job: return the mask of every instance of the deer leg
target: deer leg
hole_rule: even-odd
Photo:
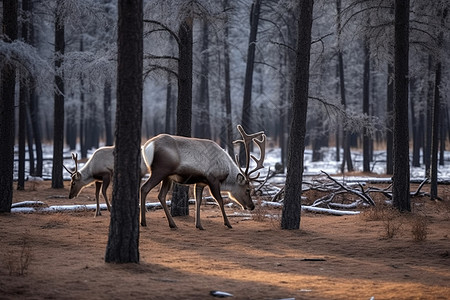
[[[95,190],[96,206],[95,217],[100,216],[101,214],[99,202],[99,194],[102,184],[102,182],[101,181],[97,181],[95,182],[96,192]]]
[[[232,227],[227,217],[224,209],[224,205],[222,196],[221,196],[219,184],[211,184],[209,186],[212,194],[219,206],[221,210],[223,217],[224,221],[224,225],[228,227],[228,228],[232,228]]]
[[[204,230],[203,226],[201,225],[200,216],[200,209],[202,201],[202,195],[204,187],[203,185],[196,184],[195,187],[195,191],[196,207],[195,224],[197,229]]]
[[[106,193],[107,189],[108,188],[111,181],[111,177],[110,174],[103,176],[102,193],[102,194],[105,200],[107,207],[108,211],[111,211],[111,206]]]
[[[168,209],[166,202],[166,196],[170,188],[171,184],[171,180],[167,178],[163,180],[163,181],[159,194],[158,193],[158,198],[163,208],[169,223],[169,227],[172,228],[177,228],[177,227]]]
[[[147,226],[146,223],[146,219],[145,214],[146,210],[145,201],[147,194],[164,178],[153,176],[153,173],[152,176],[143,183],[140,189],[140,222],[141,226]]]

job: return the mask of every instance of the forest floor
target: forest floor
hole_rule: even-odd
[[[377,197],[378,208],[362,208],[362,214],[353,216],[336,216],[302,212],[301,230],[281,230],[279,225],[280,209],[261,207],[254,210],[252,218],[233,217],[234,212],[242,212],[236,208],[226,208],[233,229],[225,228],[218,206],[203,205],[201,213],[204,232],[195,229],[193,205],[189,216],[174,218],[179,228],[171,231],[162,210],[147,211],[148,227],[140,228],[140,264],[109,264],[104,262],[109,226],[109,212],[103,211],[101,216],[94,218],[94,211],[54,213],[13,213],[0,215],[0,299],[213,299],[209,291],[221,291],[233,294],[234,299],[449,299],[450,292],[450,186],[439,186],[439,193],[444,201],[432,201],[428,198],[412,198],[413,212],[401,215],[383,205],[383,197]],[[49,205],[80,204],[95,204],[93,187],[85,188],[77,199],[67,199],[69,182],[64,189],[50,189],[50,181],[35,184],[27,183],[26,191],[14,191],[14,201],[39,200]],[[316,192],[308,192],[306,204],[319,196]],[[156,201],[156,191],[152,191],[146,201]]]

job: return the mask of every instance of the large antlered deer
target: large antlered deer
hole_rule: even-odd
[[[164,210],[171,228],[176,228],[176,225],[168,210],[165,199],[172,181],[183,184],[195,184],[196,211],[195,220],[196,228],[203,230],[200,219],[200,207],[202,200],[202,193],[205,186],[209,187],[212,195],[220,207],[226,227],[232,228],[225,213],[221,191],[227,191],[229,196],[243,208],[253,210],[255,206],[251,198],[251,182],[258,178],[259,172],[255,176],[251,175],[262,168],[265,154],[265,136],[263,132],[248,135],[239,124],[238,129],[242,136],[242,140],[234,141],[244,143],[246,154],[246,165],[244,171],[240,165],[236,154],[236,162],[216,143],[210,140],[160,134],[147,141],[142,148],[142,156],[149,170],[151,170],[151,175],[141,187],[140,222],[142,226],[146,226],[145,209],[145,200],[148,193],[158,184],[162,181],[162,185],[159,193],[158,198]],[[252,142],[256,143],[261,151],[259,159],[250,154],[250,146]],[[250,157],[257,163],[256,168],[249,172]]]
[[[95,191],[96,203],[95,217],[101,215],[99,200],[99,195],[100,189],[107,205],[108,211],[112,210],[106,192],[112,179],[114,168],[114,146],[99,147],[92,155],[83,167],[78,172],[78,165],[77,154],[72,153],[72,158],[75,163],[75,169],[73,172],[63,165],[66,170],[71,175],[71,179],[69,195],[69,199],[77,197],[83,188],[95,182],[96,192]],[[147,172],[147,167],[141,158],[141,179]]]

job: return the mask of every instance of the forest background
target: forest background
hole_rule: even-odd
[[[185,108],[179,93],[182,79],[192,77],[192,136],[213,139],[232,152],[233,124],[241,123],[250,131],[264,130],[270,139],[270,145],[282,147],[281,166],[286,166],[287,140],[292,113],[291,106],[299,8],[291,1],[144,1],[144,65],[143,140],[162,132],[177,133],[177,111]],[[79,150],[85,158],[89,149],[114,143],[117,36],[117,4],[113,1],[25,1],[19,1],[17,38],[13,39],[5,32],[0,46],[1,64],[5,71],[10,64],[17,68],[18,95],[15,107],[19,161],[19,189],[24,180],[25,146],[26,137],[29,145],[28,157],[30,174],[42,177],[42,143],[53,142],[55,151],[65,145],[71,150]],[[306,144],[311,146],[314,152],[313,159],[320,160],[320,148],[332,145],[336,146],[336,160],[341,160],[340,148],[344,148],[341,171],[352,171],[350,147],[364,148],[364,171],[370,171],[369,163],[375,148],[385,147],[387,152],[386,173],[392,173],[392,121],[393,109],[394,1],[316,1],[313,14]],[[433,137],[440,141],[441,164],[450,126],[448,120],[448,35],[448,3],[444,1],[427,2],[418,0],[409,2],[409,126],[412,148],[412,166],[423,164],[430,170]],[[180,65],[183,53],[182,29],[186,24],[191,32],[193,71],[185,75]],[[62,184],[62,156],[54,153],[52,179],[56,188]],[[8,22],[8,1],[2,1],[2,23]]]

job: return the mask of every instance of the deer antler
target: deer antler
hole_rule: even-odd
[[[257,166],[253,170],[248,173],[248,178],[252,181],[256,180],[259,177],[260,173],[259,171],[255,177],[251,177],[249,176],[259,170],[264,168],[263,164],[265,157],[265,152],[266,138],[265,134],[262,134],[262,139],[260,140],[256,138],[253,140],[258,146],[260,150],[260,158],[258,159],[253,155],[251,155],[251,158],[256,162]]]
[[[75,170],[73,172],[68,169],[65,165],[63,165],[64,169],[72,176],[72,175],[77,173],[78,172],[77,161],[77,155],[76,153],[72,153],[72,159],[74,160],[75,164]]]
[[[250,177],[250,175],[260,169],[264,168],[263,163],[265,155],[265,135],[263,131],[258,132],[253,134],[247,134],[244,130],[241,125],[237,125],[237,128],[241,135],[243,139],[234,141],[233,143],[237,143],[241,142],[244,144],[246,159],[245,172],[241,167],[239,161],[239,157],[236,153],[235,160],[237,165],[241,173],[247,180],[251,181],[255,180],[259,177],[259,173],[254,177]],[[258,145],[261,155],[259,160],[254,156],[250,154],[250,145],[253,141]],[[250,157],[257,163],[256,168],[249,172]]]

